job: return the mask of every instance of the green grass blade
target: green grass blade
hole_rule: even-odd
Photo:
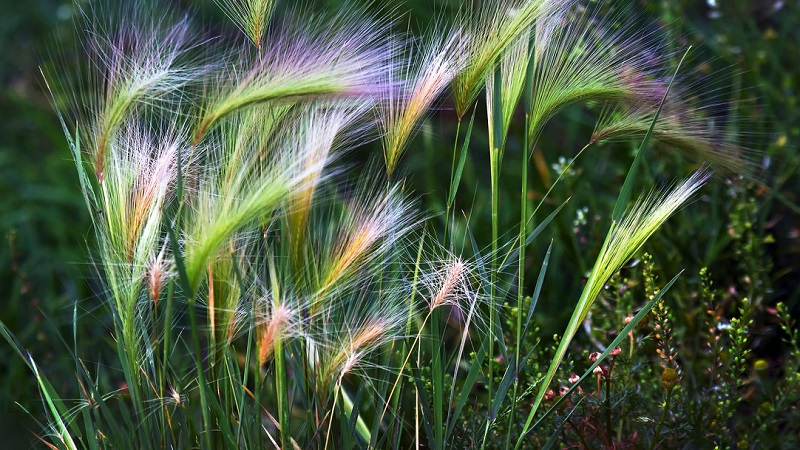
[[[347,420],[347,427],[351,436],[354,429],[356,434],[363,442],[370,442],[372,438],[370,430],[359,413],[361,396],[363,390],[359,389],[356,399],[352,400],[343,387],[340,387],[343,403],[343,412]]]
[[[633,162],[629,169],[613,210],[612,217],[613,222],[617,223],[621,220],[631,196],[638,169],[663,107],[667,99],[668,95],[682,64],[692,47],[690,46],[683,55],[677,66],[673,75],[648,129],[640,145]]]
[[[488,418],[489,421],[494,421],[497,416],[498,411],[505,398],[508,391],[515,379],[517,373],[516,358],[511,358],[503,377],[498,385],[489,411]]]
[[[96,383],[93,382],[88,370],[82,362],[78,374],[83,377],[86,381],[85,385],[89,392],[89,394],[96,402],[96,407],[94,413],[96,422],[103,424],[110,439],[113,439],[112,436],[122,442],[126,440],[130,440],[130,433],[124,430],[129,430],[133,428],[133,423],[129,420],[129,416],[120,415],[119,412],[112,411],[107,404],[107,398],[101,395],[97,389]],[[122,416],[126,421],[125,425],[127,428],[121,427],[119,423],[119,416]],[[105,419],[101,422],[101,417]]]
[[[352,435],[355,429],[357,422],[358,417],[359,419],[360,406],[365,388],[365,384],[361,384],[357,390],[355,398],[351,401],[350,412],[350,416],[348,422],[347,431]],[[349,396],[344,401],[350,401]],[[370,435],[369,430],[367,430],[367,435]]]
[[[444,393],[444,388],[443,384],[444,372],[442,365],[442,336],[440,331],[441,311],[440,307],[432,310],[429,328],[429,336],[431,356],[431,378],[433,393],[433,399],[431,406],[433,413],[434,432],[435,440],[433,443],[433,447],[438,450],[443,450],[444,446],[444,427],[440,425],[443,423]]]
[[[577,402],[575,406],[568,414],[565,418],[558,426],[546,443],[542,448],[542,450],[547,450],[552,449],[559,437],[564,427],[569,419],[577,409],[580,404],[585,399],[583,398]]]
[[[450,193],[448,197],[448,210],[451,206],[456,196],[466,161],[475,117],[476,108],[474,108],[461,150],[458,163],[453,176],[453,180],[451,184]]]
[[[90,412],[88,408],[81,408],[81,413],[86,433],[86,436],[95,436],[96,432]],[[74,351],[77,351],[78,347],[77,342],[77,301],[75,301],[73,305],[72,322],[72,343]],[[79,360],[73,352],[70,352],[75,364],[76,374],[80,373],[81,364]],[[98,445],[96,439],[88,439],[89,448],[93,450],[98,450]]]
[[[543,230],[547,227],[561,210],[571,199],[567,199],[560,205],[549,215],[532,231],[528,235],[525,244],[527,247],[534,239],[540,235]],[[506,255],[500,268],[500,272],[508,267],[513,261],[516,261],[519,254],[519,247],[515,247],[510,253]]]
[[[487,347],[484,342],[476,354],[475,359],[469,370],[462,386],[462,390],[460,394],[453,412],[448,421],[446,435],[448,439],[451,436],[456,423],[464,407],[469,399],[472,392],[472,387],[481,373],[483,365],[483,361],[486,355]]]
[[[245,354],[245,359],[244,368],[242,376],[242,385],[247,387],[251,363],[252,348],[254,339],[252,335],[254,328],[254,316],[252,308],[248,308],[248,322],[247,344]],[[246,434],[244,430],[244,423],[246,415],[243,409],[245,404],[246,394],[246,390],[240,387],[238,403],[240,405],[238,414],[240,419],[237,425],[237,441],[241,442],[243,438]],[[247,292],[239,266],[237,258],[232,258],[232,267],[234,278],[234,282],[238,284],[241,294]]]
[[[549,262],[553,245],[552,239],[542,264],[533,295],[531,298],[531,303],[525,322],[525,324],[522,336],[526,335],[530,323],[535,309],[538,303],[547,269],[549,265]]]
[[[432,447],[435,442],[435,436],[432,426],[441,426],[438,424],[432,424],[430,415],[427,406],[431,404],[425,387],[425,383],[423,382],[418,368],[411,366],[412,374],[419,396],[420,405],[418,413],[422,415],[422,419],[421,420],[428,438],[429,443]]]
[[[47,406],[58,430],[59,434],[59,438],[64,446],[69,449],[77,449],[68,429],[68,425],[74,426],[74,424],[64,418],[68,416],[67,409],[61,400],[56,396],[56,392],[48,380],[41,375],[32,357],[2,321],[0,321],[0,333],[9,343],[28,366],[34,374],[43,396],[43,400]]]
[[[499,319],[496,319],[494,326],[494,336],[498,338],[496,339],[502,357],[504,361],[509,361],[508,349],[502,336],[504,336],[502,326]],[[497,304],[502,304],[502,298],[498,297],[499,303]]]
[[[473,252],[475,256],[477,270],[481,283],[481,285],[486,295],[491,295],[489,286],[491,282],[490,281],[485,264],[485,262],[482,256],[476,240],[471,230],[468,230],[469,237]]]

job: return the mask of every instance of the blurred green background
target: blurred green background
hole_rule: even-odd
[[[648,248],[667,275],[685,267],[689,275],[708,265],[719,286],[749,290],[768,306],[783,300],[797,313],[800,294],[800,187],[798,147],[800,140],[800,109],[797,102],[800,85],[800,2],[778,0],[622,1],[627,15],[641,15],[663,27],[679,46],[695,45],[689,69],[696,77],[714,77],[714,85],[730,92],[731,113],[741,117],[739,129],[729,130],[753,150],[754,170],[743,180],[731,173],[718,177],[699,199],[673,220]],[[70,156],[38,67],[79,55],[58,49],[77,49],[73,18],[79,12],[75,2],[60,0],[0,1],[0,242],[0,318],[30,351],[51,380],[63,380],[63,393],[71,389],[73,377],[67,352],[72,346],[72,318],[77,317],[77,333],[83,355],[96,355],[110,339],[90,257],[91,230]],[[553,193],[552,204],[574,197],[551,233],[562,244],[553,259],[560,262],[556,283],[563,280],[560,298],[576,298],[581,286],[569,280],[580,279],[597,247],[591,218],[607,215],[630,160],[630,152],[599,149],[580,159],[573,175]],[[438,212],[449,179],[450,149],[455,123],[449,102],[427,122],[403,161],[410,185],[422,198],[423,207]],[[5,342],[0,345],[0,433],[4,448],[26,447],[40,429],[22,410],[39,411],[36,383]],[[533,172],[532,200],[543,193],[557,174],[552,167],[561,155],[569,157],[587,141],[592,129],[592,115],[586,108],[572,108],[552,121],[538,146]],[[434,13],[453,14],[459,1],[410,0],[372,3],[376,10],[393,4],[404,14],[398,28],[423,29]],[[489,210],[487,202],[470,204],[476,191],[488,187],[485,155],[479,150],[470,154],[464,177],[461,209]],[[657,185],[688,173],[689,163],[672,156],[655,155],[649,162],[643,184]],[[176,9],[195,11],[205,26],[234,31],[211,0],[170,0]],[[509,184],[503,198],[507,223],[515,221],[518,190],[516,182]],[[503,173],[515,181],[520,157],[511,151]],[[315,8],[334,10],[347,6],[342,0],[314,1]],[[575,219],[582,207],[588,207],[589,224],[576,226]],[[488,245],[486,226],[478,221],[472,230]],[[780,352],[768,349],[769,332],[765,332],[761,353]],[[474,146],[479,149],[486,138],[476,133]]]

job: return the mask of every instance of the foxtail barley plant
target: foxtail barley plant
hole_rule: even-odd
[[[603,287],[710,178],[705,168],[663,192],[656,190],[628,205],[638,166],[651,144],[688,153],[719,168],[737,167],[736,147],[719,140],[703,126],[702,107],[689,107],[677,88],[674,62],[684,54],[670,54],[657,33],[622,26],[578,1],[490,0],[462,4],[454,24],[438,19],[425,38],[396,32],[397,19],[374,16],[354,6],[329,18],[291,10],[279,18],[274,0],[219,0],[215,2],[245,36],[209,38],[189,19],[143,5],[85,11],[85,78],[79,84],[51,72],[45,75],[71,151],[94,227],[93,261],[102,284],[117,360],[107,374],[73,348],[80,401],[64,400],[6,328],[2,331],[37,376],[49,421],[41,438],[50,448],[452,448],[522,448],[557,436],[564,424],[544,430],[555,409],[540,408],[573,341]],[[526,343],[546,281],[553,243],[540,264],[526,265],[526,249],[562,209],[540,218],[539,207],[528,211],[528,163],[547,122],[566,106],[589,102],[603,111],[590,144],[615,138],[639,139],[640,146],[606,227],[606,237],[550,360],[534,362],[546,372],[527,374],[533,353]],[[434,213],[421,210],[405,183],[402,154],[416,151],[414,133],[436,109],[454,109],[458,120],[443,231]],[[453,233],[453,207],[473,134],[475,111],[482,102],[487,107],[492,241],[482,242]],[[519,224],[503,229],[499,220],[501,183],[521,182]],[[589,376],[673,284],[675,279],[649,300],[579,380]],[[523,154],[521,181],[502,174],[504,150]],[[355,168],[345,157],[372,147],[383,146],[366,164]],[[502,303],[516,304],[512,331],[503,328]],[[522,142],[509,138],[521,102],[523,111]],[[479,423],[474,436],[464,431],[465,423]],[[471,116],[466,134],[461,134],[461,120]],[[105,14],[120,16],[104,26]],[[528,414],[514,414],[523,404]]]

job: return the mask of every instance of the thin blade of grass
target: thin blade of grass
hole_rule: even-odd
[[[498,385],[489,411],[488,418],[489,421],[494,421],[497,415],[498,410],[503,402],[508,391],[515,379],[517,371],[516,363],[515,362],[516,358],[511,358],[503,377]]]
[[[73,348],[69,348],[66,341],[58,331],[58,325],[45,315],[46,322],[52,326],[52,334],[58,337],[69,357],[75,361],[76,367],[75,373],[79,384],[88,402],[94,406],[94,408],[82,408],[82,412],[87,411],[90,409],[94,412],[98,410],[106,412],[106,424],[108,425],[107,434],[116,436],[120,439],[124,438],[129,438],[129,434],[123,431],[117,424],[117,417],[110,411],[105,403],[108,397],[115,394],[107,394],[104,396],[97,390],[96,383],[92,381],[92,377],[82,361],[78,356],[74,349],[78,348],[75,342],[76,335],[73,333]],[[133,429],[133,422],[129,420],[129,416],[123,415],[126,420],[127,429]],[[73,329],[75,329],[77,306],[77,302],[73,310]],[[69,424],[73,432],[77,432],[73,424]],[[90,426],[94,428],[94,424],[86,424]],[[88,436],[93,436],[96,434],[92,433]]]
[[[343,412],[349,424],[352,420],[354,427],[347,426],[351,431],[354,429],[358,437],[365,442],[370,442],[372,438],[371,432],[364,421],[359,414],[360,398],[355,401],[352,400],[344,388],[340,387],[340,389],[344,405],[342,406]]]
[[[435,437],[430,418],[430,412],[426,413],[427,405],[430,405],[430,399],[426,390],[424,382],[423,382],[418,368],[411,366],[412,374],[420,399],[420,412],[423,416],[422,422],[424,425],[425,431],[428,437],[428,441],[432,447],[435,442]],[[440,426],[438,423],[433,425]]]
[[[507,346],[502,338],[498,338],[496,339],[502,357],[504,361],[508,361],[509,359]],[[500,320],[496,320],[496,322],[494,325],[494,336],[501,337],[503,336],[503,332],[502,327]],[[503,298],[497,297],[502,302]]]
[[[559,437],[564,427],[569,419],[577,409],[580,404],[585,398],[581,398],[576,404],[575,406],[558,426],[546,443],[542,448],[542,450],[547,450],[552,449]]]
[[[122,439],[130,439],[130,434],[124,430],[129,430],[134,424],[129,420],[127,415],[122,417],[126,421],[123,428],[119,423],[119,412],[112,411],[107,404],[107,398],[101,395],[97,389],[96,383],[92,382],[88,369],[82,363],[80,375],[89,381],[85,386],[88,386],[89,394],[95,399],[96,405],[96,421],[99,422],[101,416],[106,419],[102,422],[107,428],[104,430],[108,433],[110,440],[113,435],[122,442],[126,442]]]
[[[472,391],[472,387],[481,373],[481,371],[487,348],[484,342],[476,354],[475,359],[468,372],[467,376],[464,381],[463,387],[458,399],[452,415],[448,421],[446,435],[447,437],[451,436],[457,420],[470,397]]]
[[[522,336],[526,335],[527,331],[540,296],[546,272],[549,265],[549,261],[553,244],[552,239],[542,264],[533,295],[531,298],[531,303],[526,319],[523,331]]]
[[[635,182],[638,168],[642,160],[648,144],[674,81],[680,69],[682,64],[692,47],[690,46],[684,53],[678,64],[667,88],[648,129],[640,145],[633,162],[629,169],[613,210],[612,217],[613,222],[617,223],[621,220],[631,196],[633,187]]]
[[[525,246],[528,246],[534,239],[540,235],[543,230],[547,227],[561,210],[571,200],[568,198],[549,215],[532,231],[528,235],[525,242]],[[519,247],[515,247],[514,250],[507,254],[502,263],[500,269],[501,272],[508,267],[512,262],[516,260],[519,254]]]
[[[444,429],[441,425],[443,421],[444,395],[444,371],[442,365],[442,336],[440,331],[441,309],[437,308],[432,311],[431,315],[429,331],[430,335],[431,367],[431,379],[433,391],[433,400],[430,407],[433,409],[434,432],[435,440],[433,444],[434,448],[440,450],[444,449],[444,437],[443,433]]]
[[[461,150],[457,167],[456,168],[451,185],[450,192],[448,199],[448,209],[452,204],[456,196],[460,182],[467,157],[469,145],[471,138],[475,116],[476,108],[474,108]]]
[[[253,341],[252,333],[255,327],[253,311],[252,308],[248,308],[248,323],[247,344],[245,354],[245,360],[242,381],[242,386],[247,386],[251,363],[251,357]],[[240,419],[237,425],[237,440],[240,442],[245,435],[243,424],[245,415],[241,409],[245,406],[246,389],[240,389],[240,396],[238,402],[240,406],[239,415]],[[232,258],[232,266],[234,278],[234,282],[238,284],[242,296],[247,292],[238,263],[237,258]]]
[[[475,256],[476,265],[478,270],[478,274],[481,281],[481,285],[485,291],[486,294],[489,295],[489,287],[490,281],[487,272],[485,264],[476,240],[472,231],[468,229],[468,232],[473,252]]]
[[[348,433],[352,435],[355,429],[357,422],[358,417],[359,419],[360,406],[364,391],[365,384],[361,384],[358,389],[355,397],[352,401],[353,406],[352,406],[348,423],[347,429]]]
[[[26,364],[34,374],[43,396],[43,400],[47,406],[53,419],[56,423],[59,438],[64,445],[70,449],[78,449],[72,439],[67,426],[77,426],[72,422],[63,418],[67,416],[67,409],[63,403],[55,394],[56,392],[48,380],[41,375],[30,353],[26,350],[2,321],[0,321],[0,332]],[[76,435],[80,430],[75,430]]]

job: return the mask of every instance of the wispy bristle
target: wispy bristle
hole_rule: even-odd
[[[298,168],[306,178],[303,188],[294,190],[288,198],[288,216],[294,256],[298,255],[305,236],[307,224],[315,193],[322,179],[322,172],[337,155],[333,153],[340,148],[346,148],[351,141],[363,140],[364,134],[363,127],[356,126],[356,122],[362,117],[372,105],[370,101],[354,102],[339,101],[316,104],[303,109],[293,120],[293,125],[288,131],[290,135],[286,137],[290,146],[298,148],[292,152],[305,158]]]
[[[709,173],[705,171],[698,171],[668,192],[657,194],[651,194],[642,198],[625,213],[620,223],[614,224],[610,235],[602,249],[596,263],[597,275],[586,284],[589,290],[589,298],[594,298],[600,291],[608,279],[622,267],[644,244],[666,220],[692,197],[709,178]]]
[[[368,22],[350,13],[343,13],[332,21],[311,20],[299,25],[286,24],[280,32],[271,33],[265,37],[266,45],[263,54],[253,63],[241,63],[250,69],[243,71],[239,65],[234,65],[218,77],[217,86],[210,89],[213,93],[201,112],[193,138],[195,144],[199,143],[215,123],[235,111],[257,104],[272,102],[291,102],[301,100],[377,96],[385,89],[383,82],[387,80],[388,62],[394,55],[395,50],[385,35],[387,25],[385,21]]]
[[[388,333],[390,328],[383,320],[377,320],[368,323],[363,326],[352,335],[352,339],[347,343],[347,347],[343,349],[341,353],[334,358],[333,362],[333,366],[339,369],[340,376],[350,372],[365,356],[385,343],[389,342],[393,336]]]
[[[269,19],[275,4],[275,0],[214,0],[217,4],[234,23],[260,51],[262,47],[263,39],[266,32]]]
[[[548,15],[569,6],[573,1],[551,2],[544,0],[514,0],[507,2],[496,0],[489,0],[477,9],[471,2],[461,10],[460,17],[468,34],[465,39],[466,65],[464,69],[455,79],[453,85],[457,117],[463,117],[469,107],[479,94],[489,73],[493,70],[501,55],[511,43],[521,36],[533,25]]]
[[[308,174],[317,171],[317,166],[305,170],[303,164],[308,158],[303,154],[296,151],[309,152],[314,150],[285,145],[272,146],[268,159],[262,158],[261,137],[250,119],[237,119],[228,123],[223,137],[217,137],[199,150],[208,160],[202,170],[187,188],[190,208],[185,223],[185,248],[186,270],[193,289],[198,287],[208,262],[229,238],[257,220],[265,220],[279,208],[293,190],[303,188],[308,182]]]
[[[726,136],[726,132],[720,125],[719,115],[714,112],[714,104],[698,108],[690,107],[677,95],[671,95],[660,114],[652,132],[652,139],[656,146],[667,151],[676,151],[699,163],[709,163],[717,169],[730,173],[739,173],[749,165],[747,151]],[[649,129],[656,112],[657,106],[639,103],[635,105],[620,105],[604,110],[599,119],[592,136],[592,142],[640,140],[644,137]]]
[[[393,186],[387,192],[376,196],[374,192],[366,191],[362,197],[354,200],[341,229],[341,235],[333,246],[329,261],[323,272],[320,285],[315,296],[320,301],[338,286],[348,286],[344,281],[362,266],[369,265],[372,259],[383,257],[404,237],[415,223],[416,215],[412,213],[409,203],[403,198],[398,186]]]
[[[280,338],[280,334],[285,332],[284,330],[288,328],[291,333],[291,324],[294,319],[294,313],[285,304],[279,304],[271,307],[265,318],[260,320],[261,324],[257,339],[259,366],[263,366],[267,361],[274,351],[275,341]]]
[[[430,311],[445,305],[453,306],[460,309],[463,301],[471,297],[471,289],[469,277],[472,276],[465,261],[457,257],[453,257],[440,261],[435,261],[428,264],[430,269],[422,272],[421,284],[426,287],[427,293],[423,295]]]
[[[559,15],[552,15],[537,23],[534,56],[533,88],[531,102],[531,124],[529,132],[532,141],[536,138],[548,120],[562,108],[576,102],[589,100],[616,101],[630,98],[634,101],[657,102],[666,90],[666,84],[660,76],[664,68],[665,58],[653,58],[654,54],[661,54],[658,42],[647,32],[635,31],[632,26],[617,28],[613,26],[613,17],[599,18],[590,12],[581,10]]]
[[[167,259],[165,254],[166,248],[165,244],[157,255],[152,258],[151,262],[147,267],[147,289],[151,299],[152,299],[155,307],[157,307],[160,297],[161,290],[166,283],[173,275],[171,268],[171,264]]]
[[[186,85],[198,79],[207,68],[188,57],[188,52],[199,43],[190,37],[188,20],[171,21],[169,13],[157,16],[142,15],[136,7],[131,7],[135,12],[126,14],[125,24],[100,25],[96,17],[87,15],[85,21],[96,26],[87,47],[88,59],[92,65],[88,70],[88,89],[95,93],[81,100],[85,110],[75,117],[80,126],[88,126],[88,134],[92,139],[89,150],[98,180],[103,183],[109,145],[119,127],[132,115],[143,107],[152,108],[163,106],[163,102]]]
[[[665,193],[651,194],[642,198],[623,215],[620,223],[612,223],[609,233],[597,259],[554,356],[534,402],[531,414],[538,408],[559,366],[567,351],[568,346],[586,317],[599,294],[611,277],[633,256],[667,219],[691,198],[710,176],[706,171],[698,171],[676,187]]]
[[[419,122],[429,110],[432,104],[451,82],[462,66],[463,60],[463,50],[459,47],[464,43],[460,31],[452,32],[448,35],[434,30],[433,35],[438,37],[420,45],[412,44],[407,61],[400,68],[400,76],[406,82],[399,93],[392,89],[386,90],[389,96],[381,110],[381,125],[384,131],[384,153],[387,172],[392,175],[405,148],[412,136]]]
[[[146,279],[145,272],[147,267],[153,263],[153,255],[159,252],[161,244],[161,229],[163,209],[173,193],[180,133],[170,132],[160,133],[140,124],[129,124],[109,143],[108,168],[105,182],[100,187],[101,204],[93,216],[96,228],[100,237],[106,281],[116,294],[115,298],[123,303],[117,306],[124,311],[132,311],[138,296],[136,286]],[[124,270],[127,265],[135,270]]]

